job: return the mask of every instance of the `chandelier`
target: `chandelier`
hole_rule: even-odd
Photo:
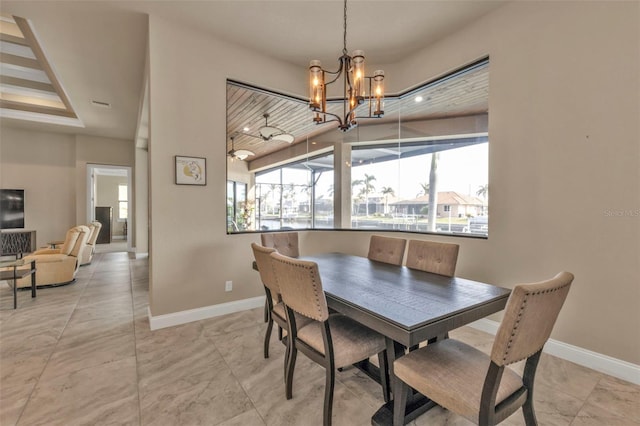
[[[324,70],[319,60],[311,60],[309,68],[309,78],[310,98],[309,107],[314,113],[313,121],[317,124],[335,121],[339,122],[339,129],[345,132],[356,126],[358,118],[379,118],[383,116],[384,84],[384,70],[376,70],[372,76],[365,76],[365,61],[364,52],[360,50],[354,50],[350,56],[347,49],[347,0],[344,0],[344,30],[342,55],[339,59],[339,68],[336,72]],[[343,80],[343,96],[340,100],[344,103],[342,115],[327,111],[327,86],[337,81],[341,76]],[[330,80],[326,81],[327,73]],[[333,117],[328,119],[327,115]],[[367,103],[368,111],[365,107]]]

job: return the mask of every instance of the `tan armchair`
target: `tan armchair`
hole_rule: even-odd
[[[72,282],[75,278],[79,265],[79,258],[87,247],[87,242],[90,232],[88,227],[80,225],[68,230],[66,235],[64,244],[58,249],[42,249],[24,257],[26,263],[36,260],[36,287],[63,285]],[[26,277],[18,281],[18,287],[27,287],[31,286],[31,281],[30,277]]]
[[[87,225],[89,229],[89,236],[87,241],[86,246],[82,251],[81,256],[79,259],[80,266],[90,264],[95,251],[96,242],[99,234],[102,227],[102,223],[95,221]]]

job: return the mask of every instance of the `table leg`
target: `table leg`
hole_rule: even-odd
[[[17,273],[16,266],[14,266],[13,269],[13,287],[14,305],[14,309],[17,309]]]
[[[406,404],[405,415],[403,424],[407,424],[437,404],[422,395],[418,393],[408,392],[408,395],[401,395],[402,400],[406,398]],[[389,365],[389,380],[392,391],[396,391],[398,378],[394,374],[394,361],[405,354],[405,347],[389,338],[385,337],[386,346]],[[371,422],[373,426],[393,425],[394,403],[396,397],[395,392],[392,400],[384,404],[374,415]]]
[[[31,288],[32,298],[36,298],[36,264],[35,260],[31,262],[31,272],[32,270],[31,277]]]

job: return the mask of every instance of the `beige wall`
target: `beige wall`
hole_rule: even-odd
[[[75,136],[69,135],[37,132],[3,127],[0,160],[2,164],[0,183],[1,188],[25,189],[25,229],[35,230],[37,248],[50,241],[63,239],[67,230],[76,224],[76,191],[74,154],[75,150]]]
[[[133,243],[137,253],[148,253],[148,232],[149,222],[148,199],[149,195],[148,186],[148,152],[144,149],[136,149],[135,159],[134,188],[134,211],[135,215],[134,226],[130,228],[131,235],[135,237]]]
[[[2,143],[0,147],[0,161],[1,166],[0,187],[25,188],[25,228],[37,230],[37,245],[42,246],[51,241],[63,238],[67,230],[74,225],[87,223],[87,187],[86,164],[90,163],[129,166],[133,165],[132,141],[85,136],[33,131],[2,126]]]
[[[489,240],[433,237],[460,243],[459,275],[505,286],[546,278],[567,269],[577,277],[552,338],[637,364],[640,363],[639,328],[640,217],[636,215],[612,216],[611,211],[626,210],[637,212],[640,207],[639,144],[639,2],[517,2],[504,7],[402,63],[387,66],[391,92],[414,85],[483,56],[490,54],[490,159],[491,219]],[[231,77],[271,88],[304,94],[305,70],[285,66],[152,16],[150,20],[151,109],[150,176],[152,229],[151,308],[153,316],[262,295],[257,275],[251,269],[250,242],[259,240],[257,235],[225,235],[225,77]],[[305,232],[301,236],[302,254],[334,249],[365,255],[370,232]],[[172,163],[175,154],[207,157],[208,183],[206,187],[174,186]],[[234,293],[224,293],[224,280],[234,280]],[[406,233],[407,238],[427,238]]]
[[[151,16],[149,45],[150,59],[150,140],[149,144],[151,229],[150,238],[150,308],[153,316],[263,295],[263,291],[251,266],[250,242],[258,241],[258,236],[226,236],[226,77],[247,81],[260,81],[261,85],[270,88],[287,88],[287,82],[300,81],[294,92],[305,91],[305,70],[281,64],[258,53],[244,50],[166,20]],[[207,186],[174,185],[174,155],[187,155],[207,158]],[[224,292],[225,280],[234,281],[234,292]]]

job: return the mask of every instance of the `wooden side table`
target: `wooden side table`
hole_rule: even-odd
[[[34,260],[30,262],[31,266],[30,269],[18,269],[19,267],[24,266],[27,262],[23,259],[19,259],[12,261],[0,261],[0,269],[5,268],[12,268],[12,270],[0,270],[0,280],[13,281],[13,286],[14,309],[17,309],[17,280],[29,275],[31,275],[31,292],[32,298],[36,298],[36,261]]]

